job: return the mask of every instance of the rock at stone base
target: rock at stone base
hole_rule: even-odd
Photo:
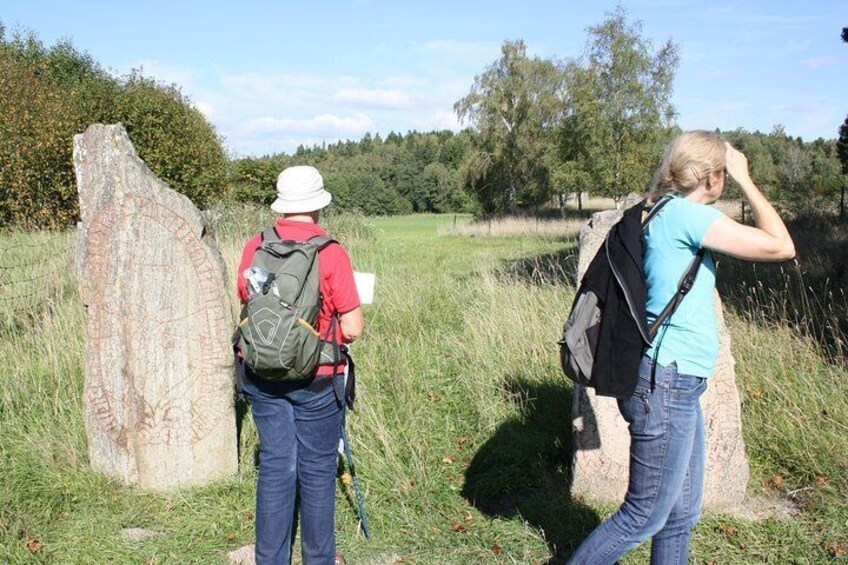
[[[255,565],[255,544],[249,544],[231,552],[228,554],[230,565]]]
[[[703,508],[727,511],[744,510],[749,470],[741,428],[741,402],[736,384],[729,332],[725,324],[720,298],[715,294],[715,307],[720,345],[715,371],[701,402],[706,426],[706,474]],[[628,480],[630,438],[626,423],[620,415],[615,398],[595,396],[593,389],[575,386],[573,409],[573,425],[575,444],[572,492],[587,498],[612,503],[621,503],[626,492]],[[622,211],[598,212],[581,232],[578,271],[579,281],[612,226],[620,218]]]
[[[158,532],[149,529],[141,528],[125,528],[120,532],[123,537],[133,541],[141,541],[158,536]]]
[[[232,360],[230,337],[233,326],[224,263],[208,224],[192,203],[159,180],[138,157],[123,127],[95,125],[74,138],[74,162],[79,192],[81,219],[77,249],[77,272],[81,297],[87,312],[83,406],[91,465],[97,470],[132,485],[161,490],[204,483],[235,474],[237,469]]]

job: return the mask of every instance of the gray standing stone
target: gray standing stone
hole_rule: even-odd
[[[716,312],[720,345],[715,372],[702,399],[706,430],[706,475],[703,508],[727,511],[743,510],[749,471],[741,429],[741,401],[736,384],[729,332],[725,324],[720,298],[716,292],[714,306]],[[618,411],[616,399],[596,396],[593,389],[576,386],[573,409],[573,428],[575,440],[575,454],[572,492],[590,499],[614,503],[622,502],[627,489],[630,439],[626,424]],[[622,211],[612,210],[594,214],[590,222],[581,230],[578,275],[580,279],[603,241],[611,226],[620,218]]]
[[[139,159],[122,125],[92,125],[85,133],[74,137],[74,158],[81,213],[77,258],[80,293],[87,312],[83,409],[92,467],[125,483],[158,490],[204,483],[235,474],[237,468],[232,359],[229,337],[233,326],[224,263],[208,224],[189,199],[166,186]]]

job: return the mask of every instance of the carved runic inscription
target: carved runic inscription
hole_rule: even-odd
[[[202,217],[192,204],[153,176],[135,154],[121,126],[92,126],[84,135],[75,137],[75,158],[82,216],[78,257],[81,296],[88,307],[84,409],[92,465],[127,482],[162,489],[187,484],[199,484],[236,471],[230,333],[232,326],[222,259]]]
[[[137,442],[152,444],[189,445],[204,438],[212,429],[209,407],[216,407],[212,399],[220,390],[209,373],[221,368],[220,356],[215,357],[211,343],[227,343],[228,335],[215,330],[229,325],[222,313],[228,308],[198,237],[188,229],[185,220],[159,204],[129,196],[122,204],[123,212],[106,208],[90,228],[86,249],[89,261],[86,274],[91,286],[88,359],[92,370],[87,395],[103,428],[117,441],[126,442],[127,427],[134,424],[138,429]],[[131,359],[139,360],[132,348],[141,347],[160,348],[171,354],[172,360],[161,359],[166,365],[196,355],[197,362],[187,366],[183,378],[171,383],[151,400],[142,386],[133,379],[120,395],[103,375],[103,367],[110,364],[104,353],[116,346],[125,348]],[[157,263],[157,257],[146,257],[141,254],[159,255],[161,251],[139,246],[134,248],[138,254],[118,259],[108,255],[110,234],[118,233],[117,224],[128,225],[136,221],[141,216],[174,238],[174,247],[168,252],[194,270],[188,282],[201,292],[202,302],[192,307],[181,303],[189,289],[166,289],[173,279],[166,263]],[[107,272],[115,261],[129,263],[125,272],[136,271],[135,275],[153,292],[161,291],[160,299],[153,308],[140,308],[132,327],[127,326],[127,312],[119,313],[114,310],[114,301],[106,298],[121,290],[121,283],[109,285],[106,279],[93,274]],[[121,402],[138,407],[133,418],[120,418],[115,405]],[[137,333],[145,339],[132,344],[124,340],[127,333]],[[149,370],[154,372],[165,368],[150,365]]]

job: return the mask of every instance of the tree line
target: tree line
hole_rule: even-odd
[[[663,146],[679,132],[671,96],[679,57],[677,45],[671,39],[657,46],[642,36],[641,22],[631,20],[620,6],[589,30],[582,56],[568,60],[530,56],[523,41],[504,41],[499,58],[481,72],[454,109],[466,128],[459,132],[444,131],[379,134],[267,156],[228,159],[213,127],[175,85],[163,85],[137,72],[115,78],[65,40],[47,49],[32,33],[15,32],[9,39],[0,21],[0,215],[2,225],[62,227],[78,218],[70,139],[92,123],[123,123],[139,153],[157,175],[202,207],[222,200],[268,203],[274,198],[276,176],[285,166],[311,164],[323,172],[337,209],[358,210],[368,215],[459,211],[490,215],[564,204],[567,195],[576,195],[579,208],[585,193],[620,200],[628,194],[643,193],[660,158]],[[848,119],[839,139],[805,141],[789,135],[779,124],[769,134],[738,129],[721,134],[748,155],[752,173],[769,198],[790,213],[842,213],[848,160]]]
[[[651,152],[642,147],[642,162],[630,157],[631,163],[623,170],[619,186],[598,183],[591,178],[606,171],[580,170],[582,163],[565,160],[546,162],[531,159],[511,177],[504,164],[491,164],[496,157],[481,154],[481,141],[472,130],[398,134],[393,132],[385,138],[367,135],[360,141],[347,141],[308,148],[300,146],[294,153],[233,160],[230,170],[230,197],[235,200],[268,204],[273,200],[276,176],[287,166],[307,163],[320,169],[339,209],[375,215],[427,212],[505,213],[533,209],[544,206],[557,207],[567,196],[577,201],[581,193],[617,198],[643,192],[661,156],[662,144],[680,133],[680,128],[671,127],[660,137],[659,148]],[[758,185],[786,214],[834,214],[844,203],[843,189],[846,177],[841,168],[837,140],[818,139],[810,143],[789,135],[780,124],[768,133],[739,129],[717,133],[747,155],[752,174]],[[487,170],[489,184],[474,185],[481,180],[481,164],[483,160],[495,170]],[[606,173],[615,178],[615,161],[611,158]],[[741,197],[741,192],[731,183],[729,197]],[[536,174],[536,182],[525,182],[527,173]],[[546,146],[541,151],[555,151],[556,146]]]
[[[274,186],[278,172],[291,165],[313,165],[321,171],[325,179],[325,184],[334,196],[334,208],[345,211],[359,211],[368,215],[403,214],[417,212],[475,212],[479,207],[475,197],[462,188],[460,173],[473,141],[473,135],[469,130],[456,134],[447,130],[426,133],[412,132],[405,134],[391,133],[384,138],[367,134],[360,141],[346,141],[311,147],[298,147],[295,153],[233,160],[230,171],[231,195],[235,200],[270,203],[275,196]]]

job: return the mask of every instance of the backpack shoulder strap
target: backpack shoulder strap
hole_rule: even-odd
[[[704,248],[700,248],[693,258],[687,270],[679,282],[677,290],[663,310],[656,319],[649,329],[649,339],[652,342],[661,326],[674,312],[680,303],[693,286],[706,251]]]
[[[323,236],[318,235],[310,238],[308,241],[310,243],[317,246],[319,252],[329,245],[333,243],[338,243],[337,241],[331,238]]]
[[[665,195],[651,207],[646,218],[642,223],[643,230],[651,220],[659,213],[661,209],[673,199],[673,195]]]
[[[276,228],[272,226],[264,230],[261,234],[261,243],[268,241],[276,242],[281,241],[280,237],[276,230]]]

